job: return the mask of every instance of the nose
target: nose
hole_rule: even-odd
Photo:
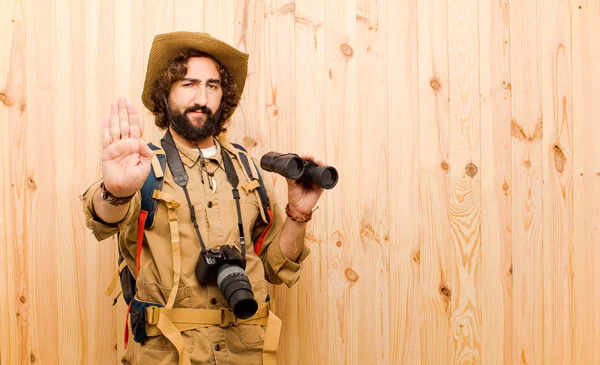
[[[206,106],[207,102],[207,96],[206,89],[203,87],[199,87],[197,93],[196,92],[195,102],[202,107]]]

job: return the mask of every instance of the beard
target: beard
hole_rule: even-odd
[[[183,113],[177,110],[170,110],[171,126],[176,133],[188,140],[194,142],[198,142],[217,135],[220,133],[220,126],[218,121],[214,116],[212,110],[205,106],[201,108],[198,104],[185,109]],[[201,111],[206,115],[204,123],[200,128],[193,125],[188,115],[190,112]]]

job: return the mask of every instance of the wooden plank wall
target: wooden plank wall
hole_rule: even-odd
[[[63,0],[0,0],[0,364],[117,364],[121,349],[124,308],[102,295],[115,267],[115,241],[97,243],[84,227],[78,195],[100,175],[100,120],[116,97],[126,96],[142,109],[140,97],[150,45],[155,34],[175,30],[206,31],[251,54],[249,76],[242,103],[233,120],[230,135],[258,156],[270,150],[316,154],[340,169],[340,185],[325,194],[306,237],[313,254],[306,261],[302,280],[293,288],[273,288],[284,324],[280,353],[282,365],[323,364],[600,364],[600,0],[260,0],[95,1]],[[148,139],[160,136],[147,111],[142,122]],[[271,174],[279,195],[285,200],[285,181]]]

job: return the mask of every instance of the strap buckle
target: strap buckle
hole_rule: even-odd
[[[146,309],[146,323],[150,325],[157,325],[160,313],[160,308],[156,306],[148,306]]]
[[[233,312],[231,308],[220,308],[221,314],[221,323],[218,325],[221,327],[236,326],[238,321],[237,317],[233,314]]]

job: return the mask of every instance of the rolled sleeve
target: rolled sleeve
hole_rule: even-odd
[[[303,266],[302,262],[308,257],[310,250],[306,245],[303,249],[297,261],[297,262],[292,261],[283,254],[278,239],[276,244],[270,244],[263,257],[263,264],[265,268],[265,273],[268,281],[274,284],[278,284],[285,283],[288,287],[292,287],[299,279],[301,270]]]
[[[135,195],[133,199],[129,203],[129,208],[127,213],[121,221],[116,223],[106,223],[97,216],[94,210],[93,203],[93,198],[97,190],[100,189],[101,181],[97,181],[86,190],[80,197],[83,207],[85,218],[85,224],[92,232],[97,240],[101,241],[111,237],[122,230],[125,226],[129,226],[133,222],[137,222],[137,215],[139,215],[140,207],[140,200],[139,193]]]

